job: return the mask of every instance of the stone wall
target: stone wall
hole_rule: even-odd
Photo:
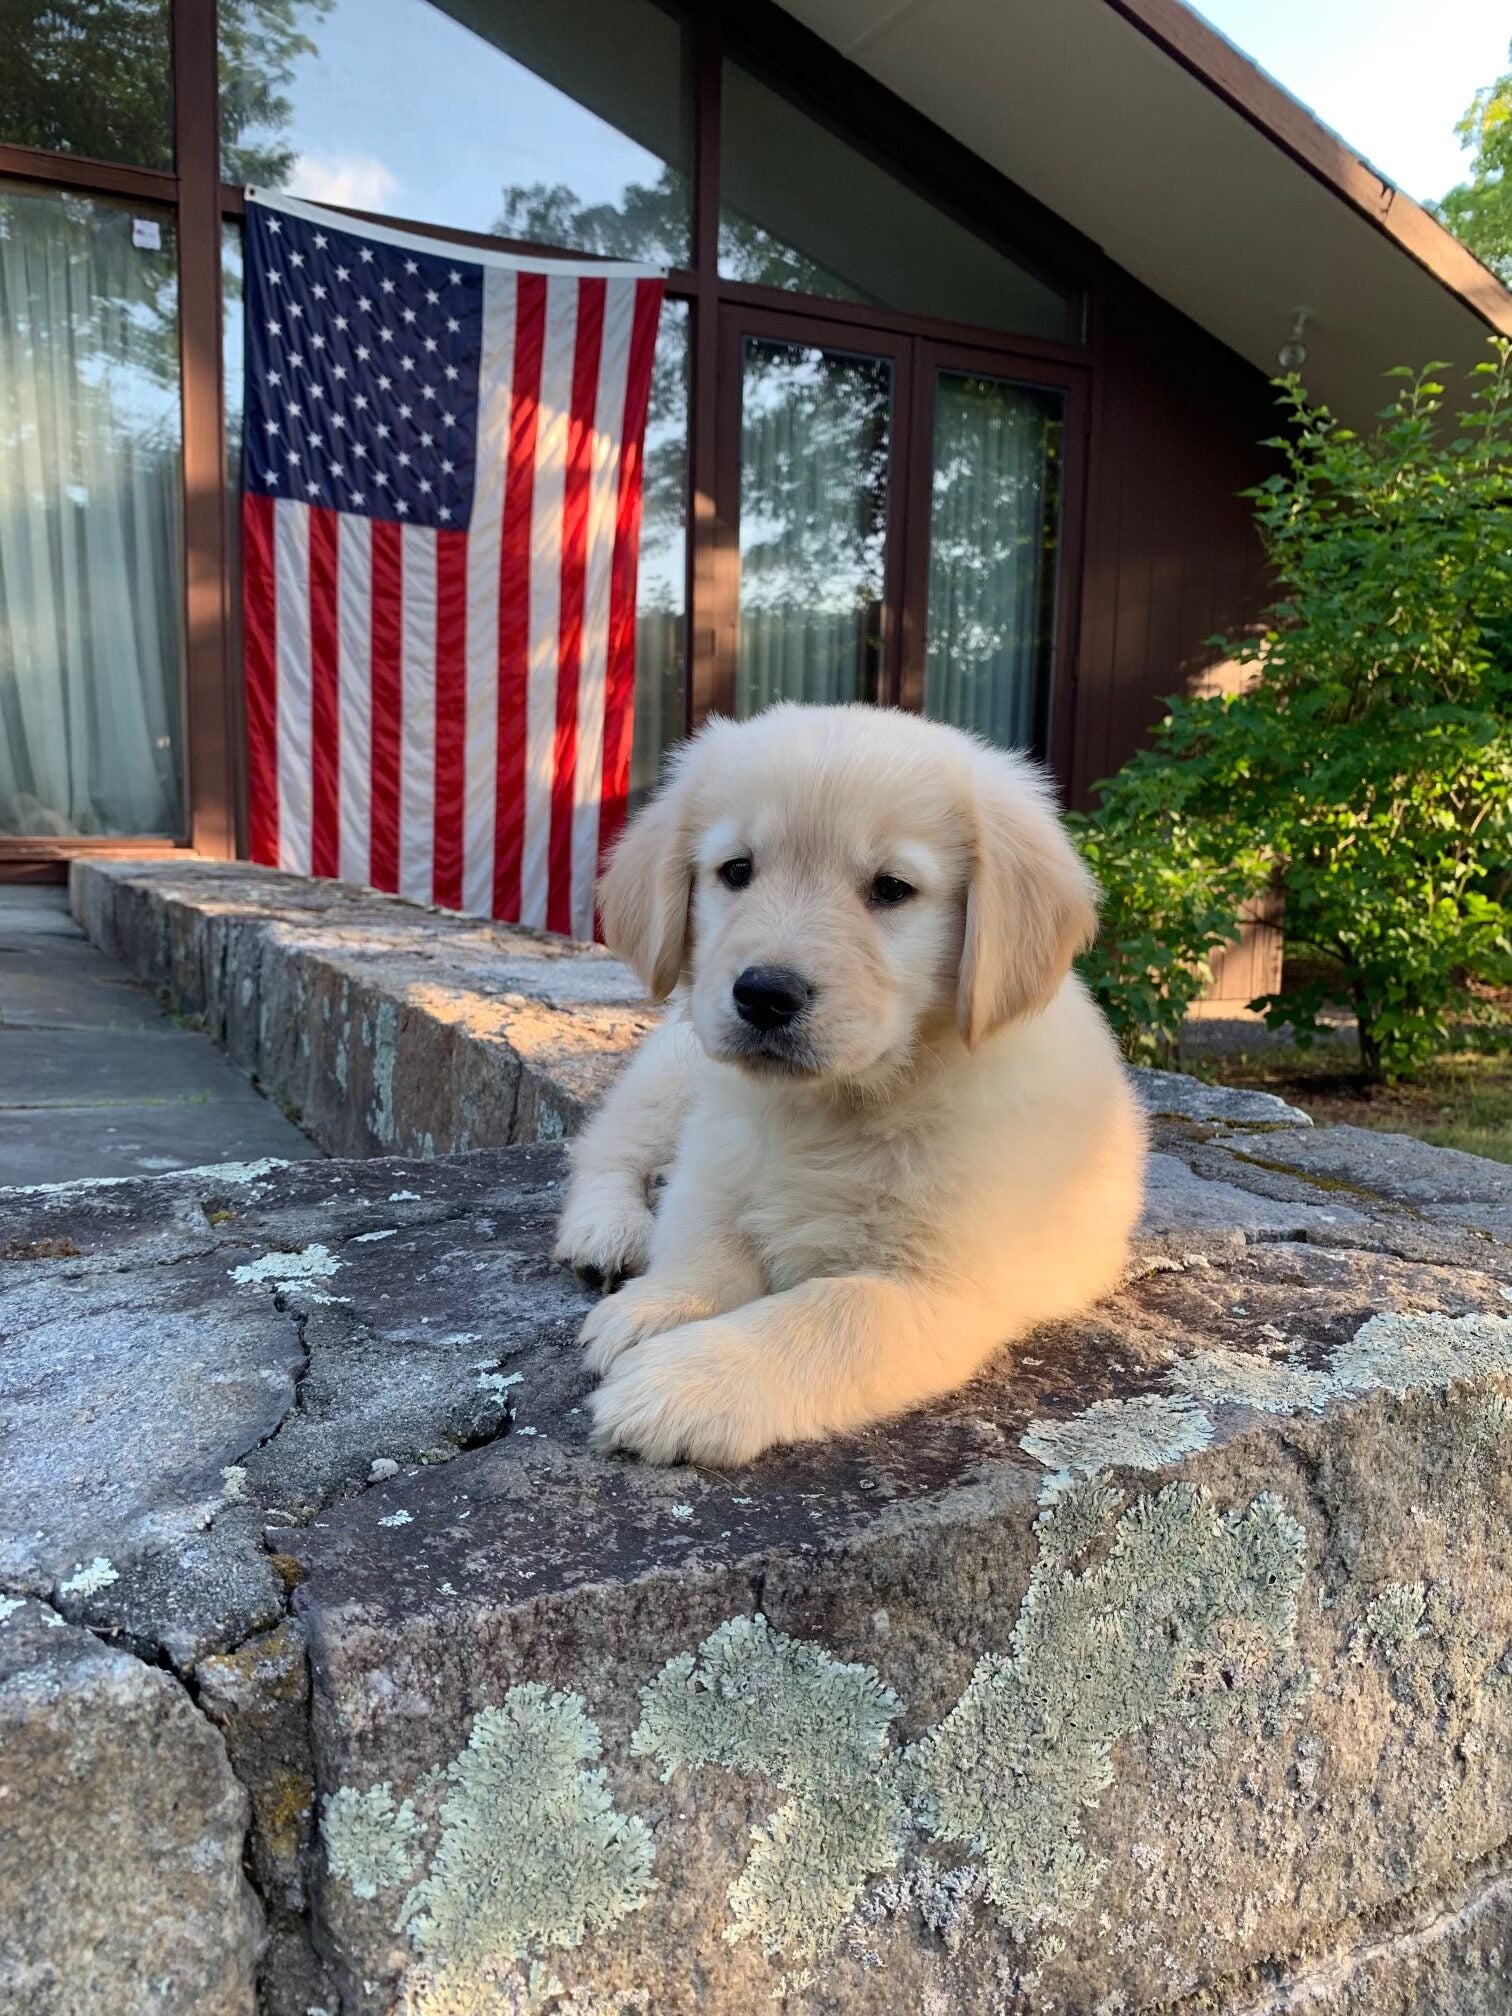
[[[637,980],[606,952],[520,929],[490,925],[348,887],[236,864],[177,860],[72,863],[70,893],[75,916],[93,940],[192,1017],[327,1151],[334,1154],[443,1154],[488,1145],[556,1138],[574,1130],[650,1020]]]
[[[590,1450],[574,1334],[587,1300],[547,1259],[564,1158],[552,1143],[423,1158],[316,1161],[0,1194],[1,1590],[0,1773],[0,2009],[73,2016],[192,2010],[207,2016],[497,2016],[501,2013],[850,2016],[1213,2012],[1213,2016],[1507,2016],[1512,1996],[1512,1169],[1351,1129],[1312,1130],[1276,1101],[1145,1075],[1158,1140],[1146,1221],[1125,1287],[1086,1319],[1038,1333],[957,1397],[861,1436],[728,1472],[646,1469]],[[333,925],[294,922],[278,986]]]

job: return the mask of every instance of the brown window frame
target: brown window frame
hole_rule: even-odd
[[[684,637],[685,727],[693,729],[733,691],[739,374],[726,370],[732,329],[895,359],[893,481],[890,495],[882,695],[905,708],[920,706],[928,525],[923,479],[932,404],[915,389],[932,385],[933,360],[1065,393],[1066,419],[1054,634],[1042,753],[1063,780],[1069,769],[1088,437],[1093,415],[1104,262],[1097,248],[767,0],[656,0],[684,24],[692,182],[691,265],[672,271],[667,292],[690,305],[690,371]],[[810,106],[838,106],[857,135],[874,137],[901,174],[965,197],[983,227],[1083,294],[1086,321],[1081,343],[1032,338],[872,306],[725,280],[718,272],[720,80],[725,53],[751,63]],[[220,179],[217,0],[170,0],[174,169],[159,171],[0,143],[0,176],[62,191],[149,201],[173,213],[178,250],[183,460],[183,699],[186,830],[181,837],[139,836],[79,840],[0,836],[0,873],[89,852],[234,854],[245,849],[245,791],[239,627],[231,604],[222,335],[222,228],[244,212],[243,191]],[[582,258],[581,251],[466,232],[431,221],[350,209],[351,217],[416,229],[454,244]]]

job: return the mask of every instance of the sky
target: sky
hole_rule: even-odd
[[[1510,0],[1200,0],[1195,9],[1400,188],[1419,200],[1437,198],[1466,175],[1470,157],[1461,151],[1453,128],[1477,90],[1507,69],[1512,17]]]

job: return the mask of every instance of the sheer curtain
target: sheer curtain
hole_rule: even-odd
[[[27,835],[174,835],[180,831],[181,483],[176,282],[170,220],[101,201],[0,187],[0,832]]]
[[[926,712],[978,732],[1002,746],[1032,747],[1051,632],[1060,412],[1059,396],[979,376],[941,372],[936,385],[926,656]]]
[[[845,356],[806,346],[748,340],[745,347],[741,441],[740,534],[741,564],[736,712],[747,716],[780,699],[818,702],[863,699],[874,691],[883,590],[891,371],[886,360]]]

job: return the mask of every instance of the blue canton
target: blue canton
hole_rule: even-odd
[[[245,214],[246,388],[243,469],[246,490],[410,525],[465,530],[470,517],[474,489],[483,311],[482,265],[340,230],[249,202]]]

